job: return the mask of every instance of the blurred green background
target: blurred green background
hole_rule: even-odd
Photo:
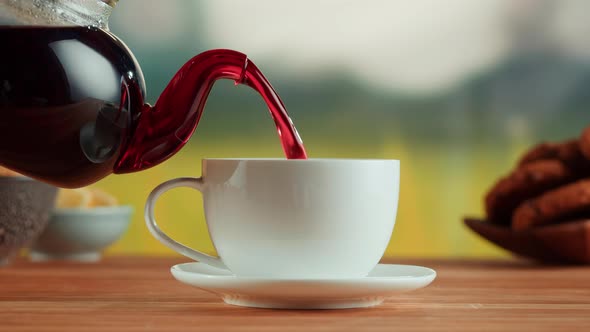
[[[576,136],[590,120],[590,20],[586,19],[590,6],[588,1],[461,0],[437,1],[270,1],[241,2],[228,0],[120,0],[110,22],[110,29],[127,43],[142,66],[147,84],[149,103],[153,103],[176,71],[192,56],[211,48],[228,48],[247,53],[277,89],[301,135],[310,157],[332,158],[385,158],[402,160],[401,198],[395,230],[386,254],[391,257],[412,256],[499,256],[507,254],[476,237],[461,224],[463,215],[482,215],[482,196],[499,175],[505,174],[525,148],[541,140],[559,140]],[[200,176],[202,157],[283,157],[281,147],[272,121],[261,98],[248,88],[224,81],[215,85],[198,129],[186,147],[168,162],[146,172],[110,177],[96,184],[137,209],[127,235],[109,249],[109,254],[174,254],[150,236],[143,222],[143,204],[150,190],[161,182],[179,176]],[[155,210],[164,230],[183,243],[208,252],[215,252],[208,236],[199,194],[188,189],[179,189],[164,196]]]

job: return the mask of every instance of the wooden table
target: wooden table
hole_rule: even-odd
[[[188,260],[181,257],[169,258],[142,258],[120,257],[109,258],[98,264],[51,263],[31,263],[21,260],[8,267],[0,268],[0,331],[178,331],[192,330],[207,331],[235,330],[242,331],[459,331],[467,330],[476,331],[590,331],[590,267],[576,267],[536,266],[516,261],[444,261],[408,260],[401,262],[428,266],[437,270],[439,276],[430,287],[392,298],[379,307],[364,309],[313,311],[253,309],[227,305],[214,295],[179,283],[172,278],[169,272],[170,265]]]

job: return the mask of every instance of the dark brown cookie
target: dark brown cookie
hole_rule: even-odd
[[[580,137],[579,142],[580,149],[582,153],[585,157],[586,159],[590,160],[590,126],[583,130],[583,131]]]
[[[497,224],[510,225],[512,218],[512,214],[517,207],[523,202],[529,199],[537,196],[548,190],[553,189],[572,181],[577,178],[577,173],[574,172],[562,162],[558,160],[540,160],[525,164],[497,182],[487,194],[485,198],[485,207],[488,220]]]
[[[521,167],[535,161],[552,159],[561,161],[572,169],[590,169],[589,164],[582,152],[580,144],[578,140],[570,140],[557,143],[546,142],[538,144],[526,152],[521,158],[518,163],[518,166]],[[590,153],[590,138],[589,136],[588,144],[589,151]]]
[[[573,218],[578,218],[586,213],[590,212],[590,179],[584,179],[547,192],[538,197],[528,200],[520,205],[515,211],[512,220],[512,228],[515,230],[523,230],[535,226],[545,225]]]

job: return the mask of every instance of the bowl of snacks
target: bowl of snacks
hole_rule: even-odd
[[[79,189],[60,189],[57,196],[56,204],[47,226],[32,247],[29,256],[32,261],[64,260],[90,262],[94,262],[100,260],[105,249],[119,239],[127,230],[133,211],[131,206],[119,205],[115,197],[101,190],[89,188]]]
[[[31,244],[40,234],[46,226],[56,198],[57,188],[21,175],[0,167],[0,266],[8,265],[21,249]]]
[[[514,168],[509,174],[500,178],[487,193],[484,200],[486,213],[485,218],[464,218],[466,226],[489,241],[517,255],[543,262],[558,263],[590,264],[590,127],[585,130],[580,138],[556,143],[542,143],[529,149],[520,159]]]

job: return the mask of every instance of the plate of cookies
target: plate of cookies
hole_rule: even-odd
[[[464,218],[467,227],[491,242],[520,256],[531,258],[542,262],[590,264],[590,126],[582,134],[580,138],[556,143],[541,143],[526,151],[510,173],[500,178],[489,190],[484,198],[486,217],[482,218]]]

